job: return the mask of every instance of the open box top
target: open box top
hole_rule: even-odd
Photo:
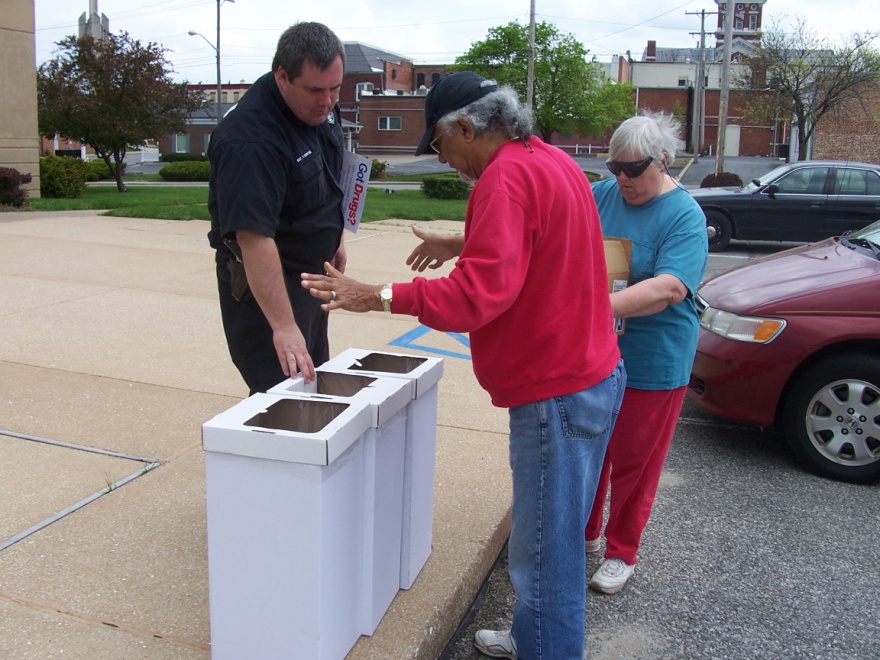
[[[301,377],[286,380],[270,389],[267,393],[283,396],[307,395],[317,400],[340,401],[349,400],[353,403],[366,403],[371,412],[371,424],[377,428],[389,420],[412,400],[412,387],[405,379],[376,376],[367,376],[354,373],[317,370],[317,379],[307,385]]]
[[[317,371],[328,371],[376,377],[385,377],[406,379],[411,382],[411,398],[416,399],[438,383],[443,373],[443,359],[355,348],[351,348],[344,351],[319,367]]]
[[[329,465],[346,451],[371,425],[371,412],[365,402],[298,399],[265,393],[258,393],[244,400],[205,423],[202,428],[202,443],[205,451],[315,465]]]

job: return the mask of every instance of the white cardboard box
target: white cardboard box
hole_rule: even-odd
[[[209,451],[315,465],[329,465],[356,441],[371,424],[371,412],[365,405],[346,402],[312,401],[305,402],[275,395],[259,393],[252,396],[213,418],[203,425],[203,449]]]
[[[290,379],[269,390],[269,394],[338,402],[366,403],[372,410],[372,427],[364,435],[364,488],[362,500],[364,509],[363,540],[363,563],[361,605],[362,634],[372,635],[399,590],[401,557],[400,540],[402,536],[406,411],[411,399],[411,387],[403,378],[369,377],[352,374],[318,371],[316,380],[306,385],[302,378]]]
[[[407,405],[411,399],[411,386],[400,382],[400,379],[392,380],[385,376],[363,375],[353,373],[326,371],[318,368],[315,380],[306,385],[301,376],[294,379],[288,379],[268,390],[267,394],[286,395],[298,392],[350,399],[357,403],[366,403],[371,410],[371,426],[378,427]],[[331,398],[327,400],[339,400]]]
[[[297,400],[266,394],[255,394],[203,425],[206,472],[210,612],[212,658],[302,658],[326,660],[343,658],[361,635],[361,592],[363,576],[364,474],[364,437],[370,429],[370,411],[363,404]]]
[[[401,378],[409,382],[412,400],[407,406],[404,470],[400,581],[399,587],[409,589],[430,555],[432,534],[438,384],[443,372],[443,359],[352,348],[344,351],[319,367],[318,370],[377,377]]]

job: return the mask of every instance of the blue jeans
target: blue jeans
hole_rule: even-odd
[[[510,460],[513,477],[512,525],[509,546],[509,573],[517,598],[513,616],[512,633],[520,660],[582,660],[584,646],[586,571],[584,528],[591,509],[607,445],[620,408],[626,380],[622,361],[605,380],[583,391],[510,409]]]

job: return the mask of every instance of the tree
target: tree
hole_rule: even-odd
[[[553,25],[543,22],[535,25],[534,114],[535,131],[550,144],[553,132],[570,132],[584,135],[599,136],[614,125],[635,114],[634,93],[630,84],[616,84],[603,76],[597,63],[587,59],[588,51],[571,35],[563,35]],[[528,61],[529,43],[527,26],[512,22],[507,25],[490,29],[486,40],[472,44],[471,49],[455,61],[455,68],[472,70],[501,84],[512,86],[523,99],[527,97]]]
[[[144,45],[123,32],[100,40],[87,36],[79,38],[69,37],[57,43],[60,53],[56,58],[41,65],[37,73],[39,131],[46,137],[60,134],[90,146],[108,166],[115,177],[118,190],[123,193],[126,189],[122,179],[122,162],[128,149],[137,147],[145,141],[185,130],[185,122],[192,112],[204,106],[204,100],[199,94],[187,91],[186,84],[175,84],[170,78],[171,69],[165,57],[165,49],[152,42]]]
[[[798,160],[807,160],[808,146],[817,125],[831,109],[854,101],[862,102],[863,96],[880,88],[880,55],[871,45],[879,33],[852,34],[841,47],[837,47],[808,27],[803,19],[798,19],[793,33],[785,33],[776,25],[764,32],[759,45],[749,59],[750,70],[741,82],[747,87],[756,90],[771,90],[777,92],[758,96],[750,109],[752,116],[778,117],[791,122],[796,130],[798,142]]]

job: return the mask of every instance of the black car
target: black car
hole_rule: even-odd
[[[740,188],[704,188],[689,191],[706,214],[709,251],[716,252],[724,250],[731,239],[811,242],[842,234],[850,230],[860,229],[880,218],[880,165],[833,161],[805,161],[783,165]]]

